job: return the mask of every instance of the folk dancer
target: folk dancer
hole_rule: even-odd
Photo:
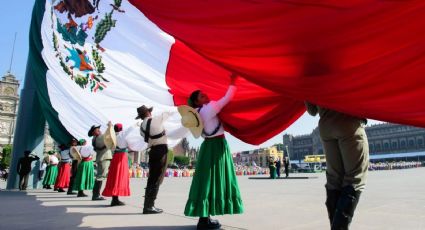
[[[127,133],[123,129],[123,125],[119,123],[114,125],[114,131],[115,129],[117,143],[110,166],[105,188],[103,191],[102,195],[106,197],[112,197],[111,206],[121,206],[126,204],[119,200],[118,196],[130,196],[130,185],[129,173],[128,150],[128,144],[125,138]]]
[[[43,184],[43,188],[48,189],[52,189],[50,185],[54,185],[56,181],[58,173],[58,168],[57,166],[59,162],[59,160],[56,155],[56,152],[52,150],[48,152],[48,156],[45,159],[45,160],[48,164],[46,170],[46,174],[42,183]]]
[[[97,200],[106,200],[100,195],[100,191],[102,186],[103,181],[106,180],[111,160],[112,160],[112,151],[106,144],[104,140],[110,138],[110,130],[112,127],[112,123],[108,121],[108,126],[104,135],[100,130],[100,126],[93,125],[90,129],[88,133],[88,137],[93,137],[92,141],[92,145],[96,154],[96,163],[97,167],[96,180],[93,189],[92,200],[96,201]]]
[[[184,126],[189,128],[192,133],[196,137],[203,136],[204,140],[200,148],[199,156],[196,165],[196,171],[192,181],[189,194],[184,213],[187,216],[195,216],[200,217],[196,229],[219,229],[222,225],[216,220],[212,220],[209,216],[229,214],[239,214],[243,212],[243,205],[234,167],[232,156],[227,142],[224,135],[224,128],[218,116],[220,112],[232,99],[236,93],[236,89],[235,85],[236,75],[232,74],[231,79],[231,83],[224,97],[217,101],[211,101],[207,95],[199,90],[193,92],[188,101],[189,106],[185,106],[179,107],[179,111],[182,116],[182,122]]]
[[[158,194],[160,185],[162,184],[164,178],[167,165],[167,155],[168,151],[167,138],[163,123],[169,117],[170,113],[165,112],[157,116],[152,116],[153,107],[148,108],[148,107],[144,105],[136,109],[138,114],[137,119],[142,119],[143,121],[140,128],[141,134],[148,144],[148,148],[150,148],[149,155],[149,175],[145,192],[145,196],[143,214],[158,214],[163,212],[163,210],[155,207],[154,204]]]
[[[78,141],[81,147],[79,152],[81,161],[78,165],[77,174],[76,172],[75,181],[72,189],[78,191],[77,197],[87,197],[83,190],[92,190],[94,186],[95,182],[95,178],[93,160],[93,156],[94,152],[92,146],[87,145],[86,140],[82,139]],[[80,157],[75,157],[78,159]]]

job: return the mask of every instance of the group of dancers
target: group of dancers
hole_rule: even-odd
[[[232,99],[236,92],[235,83],[238,77],[232,73],[230,85],[224,97],[216,101],[212,101],[204,92],[197,90],[191,93],[188,100],[188,105],[179,106],[178,110],[182,118],[182,125],[190,130],[194,137],[204,137],[196,164],[196,171],[192,181],[188,198],[184,210],[186,216],[199,217],[197,229],[218,229],[222,226],[217,220],[213,220],[210,216],[229,214],[238,214],[243,213],[244,207],[236,176],[231,152],[225,138],[223,125],[218,116],[220,112]],[[61,145],[60,160],[55,156],[55,152],[51,151],[45,160],[48,164],[46,175],[42,183],[47,189],[52,185],[60,192],[64,192],[68,187],[68,194],[76,194],[72,191],[78,191],[77,197],[86,197],[85,190],[92,190],[92,200],[104,200],[103,196],[112,197],[111,206],[125,205],[117,198],[130,195],[129,176],[127,152],[129,147],[121,124],[112,125],[110,121],[104,135],[100,130],[100,126],[92,126],[87,135],[93,137],[91,146],[87,146],[85,140],[72,140],[70,146]],[[327,193],[326,205],[332,229],[348,229],[365,183],[368,159],[367,138],[363,129],[365,120],[336,112],[305,102],[309,113],[313,115],[319,113],[321,117],[320,129],[328,164],[326,189]],[[153,108],[143,105],[137,109],[137,119],[143,120],[140,126],[140,134],[148,144],[149,152],[149,175],[147,183],[143,210],[143,214],[156,214],[163,213],[162,209],[156,208],[154,204],[161,184],[165,175],[167,164],[167,136],[163,124],[170,114],[166,112],[152,117]],[[93,157],[93,149],[96,154],[95,162],[97,166],[97,172],[94,176]],[[101,195],[100,192],[104,179],[107,183]]]
[[[210,216],[229,214],[239,214],[243,212],[243,204],[235,172],[231,153],[224,135],[224,128],[218,117],[221,110],[233,97],[236,91],[234,84],[236,76],[232,74],[231,83],[225,96],[217,101],[211,101],[206,94],[198,90],[191,94],[187,106],[182,106],[178,108],[182,118],[182,124],[190,130],[196,137],[203,136],[204,140],[201,146],[196,168],[184,212],[186,216],[199,217],[197,229],[218,229],[222,226],[217,220],[213,220]],[[80,197],[87,197],[84,191],[92,190],[92,201],[105,200],[105,197],[112,197],[111,206],[120,206],[125,204],[118,197],[125,196],[130,196],[130,186],[128,158],[127,154],[129,147],[125,137],[128,130],[123,129],[123,125],[109,122],[106,131],[102,133],[99,126],[94,125],[89,129],[88,136],[92,138],[92,145],[87,145],[87,141],[72,139],[68,145],[61,145],[59,155],[54,151],[49,151],[47,156],[43,161],[47,165],[42,187],[48,189],[53,188],[59,192],[63,192]],[[167,166],[167,155],[168,149],[166,132],[163,124],[171,114],[164,112],[156,116],[152,115],[153,107],[143,106],[137,108],[137,119],[141,119],[140,134],[148,145],[149,153],[149,174],[145,194],[143,209],[143,214],[158,214],[164,211],[155,207],[155,201],[164,178]],[[102,193],[100,193],[104,180],[107,180]],[[96,174],[94,168],[94,162],[96,166]],[[195,120],[199,122],[186,122]]]

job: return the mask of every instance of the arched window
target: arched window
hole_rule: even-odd
[[[404,140],[403,139],[400,143],[401,148],[406,148],[406,141]]]

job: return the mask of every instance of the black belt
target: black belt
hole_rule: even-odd
[[[159,134],[153,136],[149,136],[150,139],[158,139],[166,135],[165,129],[164,131]]]

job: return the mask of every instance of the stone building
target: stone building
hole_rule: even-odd
[[[17,114],[19,99],[19,93],[18,95],[19,87],[19,82],[14,75],[8,72],[2,78],[0,82],[0,147],[9,144],[13,144],[13,137],[15,126]]]
[[[425,151],[425,129],[416,127],[389,123],[385,123],[381,124],[378,124],[366,127],[366,131],[369,143],[370,154],[406,153],[411,152]],[[321,143],[318,128],[315,128],[311,134],[307,135],[295,136],[288,134],[283,135],[283,143],[285,154],[289,153],[291,159],[304,159],[304,155],[309,155],[324,154],[323,147]]]
[[[19,102],[19,88],[20,84],[13,74],[7,72],[0,81],[0,152],[2,152],[2,146],[10,144],[13,144],[14,133],[15,129],[17,115]],[[44,151],[46,152],[55,148],[56,148],[56,144],[49,134],[48,126],[46,125],[45,131],[44,142]]]

